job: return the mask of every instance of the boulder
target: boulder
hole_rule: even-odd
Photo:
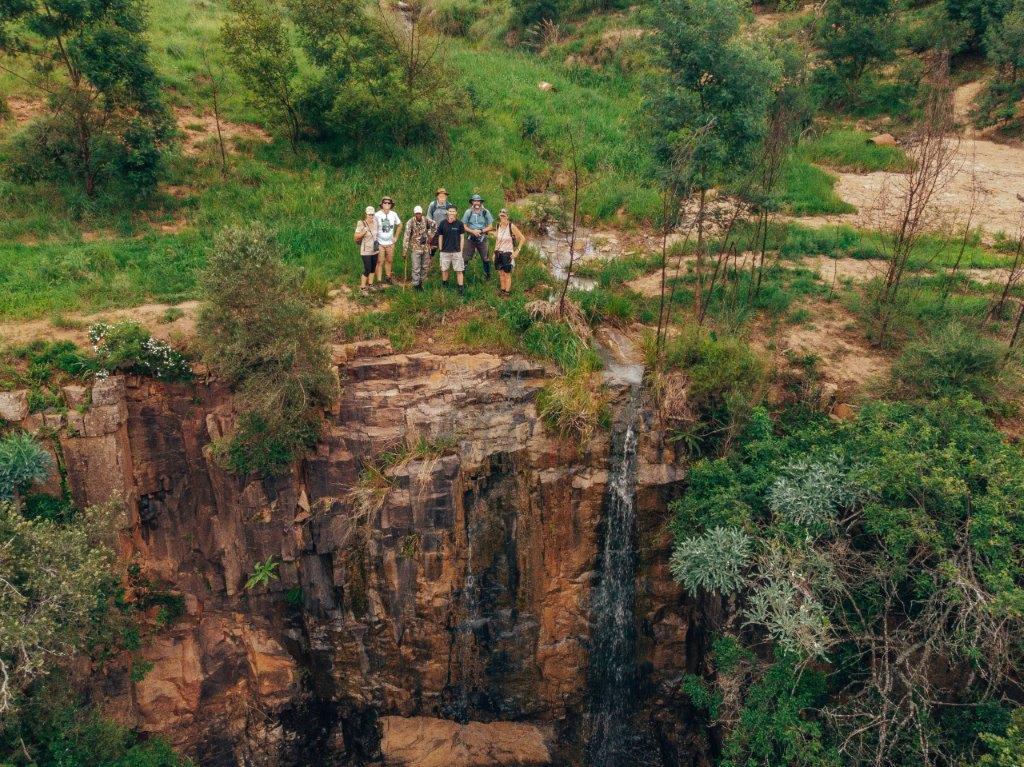
[[[555,86],[551,83],[546,81],[541,81],[538,85],[538,89],[545,92],[550,92],[555,90]]]
[[[0,419],[15,422],[20,421],[28,417],[29,413],[28,394],[27,390],[17,390],[19,391],[0,392]]]
[[[541,767],[552,763],[544,731],[531,724],[504,722],[458,724],[452,721],[428,717],[410,717],[386,716],[381,719],[382,726],[381,753],[387,767]]]
[[[868,142],[877,146],[889,146],[894,147],[898,145],[896,139],[891,133],[882,133],[874,136],[869,139]]]

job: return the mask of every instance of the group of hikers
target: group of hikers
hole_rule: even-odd
[[[511,294],[512,272],[517,258],[526,240],[521,230],[512,222],[506,209],[501,209],[496,220],[484,204],[483,198],[478,194],[471,195],[469,206],[460,218],[456,206],[449,201],[446,188],[437,188],[434,200],[428,205],[426,213],[420,205],[415,206],[412,217],[405,224],[394,210],[394,200],[388,196],[382,197],[379,211],[369,205],[355,229],[355,239],[359,246],[363,264],[360,289],[364,295],[385,285],[393,283],[393,266],[395,250],[404,228],[400,251],[406,254],[411,266],[411,281],[414,289],[422,290],[435,255],[439,253],[442,286],[448,287],[450,272],[455,272],[455,283],[460,294],[464,293],[464,273],[476,254],[480,256],[485,280],[491,278],[490,236],[494,236],[494,267],[498,273],[500,294],[505,297]]]

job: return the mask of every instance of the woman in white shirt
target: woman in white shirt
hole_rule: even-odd
[[[511,221],[507,209],[502,209],[499,214],[497,226],[495,230],[495,266],[498,272],[500,293],[507,298],[510,294],[512,281],[511,276],[515,261],[525,242],[525,237],[521,230]]]

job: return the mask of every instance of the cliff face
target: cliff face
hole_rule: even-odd
[[[232,427],[233,413],[226,392],[201,386],[172,386],[128,378],[97,382],[91,393],[69,386],[66,422],[47,417],[58,432],[69,484],[78,504],[96,503],[118,494],[127,501],[128,550],[144,578],[184,597],[185,612],[141,651],[152,667],[137,684],[108,677],[101,692],[111,710],[144,731],[163,734],[203,765],[384,764],[580,764],[586,757],[593,586],[599,565],[610,464],[609,435],[583,446],[548,431],[537,418],[534,401],[546,373],[535,363],[487,355],[394,354],[384,343],[336,347],[341,396],[316,450],[289,475],[273,480],[243,480],[220,469],[210,444]],[[689,731],[677,684],[687,659],[691,610],[667,574],[666,501],[677,492],[683,476],[641,407],[636,475],[637,564],[635,601],[640,698],[636,716],[637,748],[669,765],[687,761]],[[249,590],[243,586],[258,562],[279,561],[278,579]],[[361,472],[390,451],[393,456],[382,477],[360,481]],[[402,456],[399,447],[418,443],[442,448]],[[42,425],[35,415],[23,424]]]

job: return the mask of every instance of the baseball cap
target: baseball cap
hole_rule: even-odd
[[[365,210],[365,213],[369,215],[375,213],[375,209],[372,205],[371,206],[367,206]]]
[[[423,213],[423,209],[420,205],[416,205],[413,210],[414,214],[421,214]]]

